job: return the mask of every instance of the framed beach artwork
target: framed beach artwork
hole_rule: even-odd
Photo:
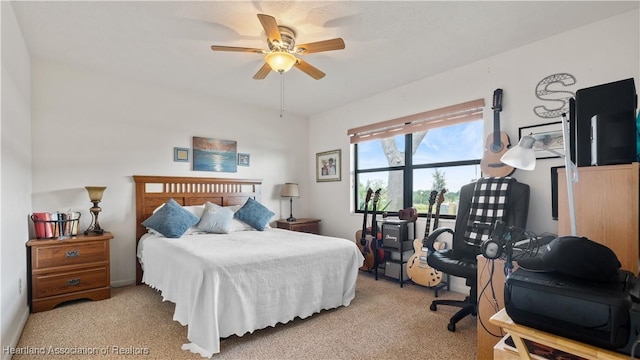
[[[341,149],[329,151],[318,153],[316,155],[316,182],[341,181]]]
[[[237,172],[237,141],[198,137],[193,136],[193,171],[236,172]]]

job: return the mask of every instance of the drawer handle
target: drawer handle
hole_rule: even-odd
[[[73,278],[75,279],[71,279],[67,280],[67,285],[70,286],[75,286],[80,284],[80,279],[78,278]]]
[[[68,251],[66,252],[66,256],[67,258],[76,257],[80,255],[80,254],[79,250],[71,250],[73,251]]]

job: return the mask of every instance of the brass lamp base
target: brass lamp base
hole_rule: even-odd
[[[84,235],[87,235],[91,233],[98,234],[100,235],[104,233],[104,229],[101,228],[98,221],[98,215],[101,210],[101,209],[98,205],[99,202],[95,201],[97,202],[93,202],[93,206],[90,210],[90,211],[92,215],[92,222],[90,226],[84,231]]]

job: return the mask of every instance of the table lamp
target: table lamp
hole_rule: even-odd
[[[578,174],[576,165],[570,160],[569,139],[569,124],[566,114],[562,113],[562,134],[563,138],[564,154],[551,149],[543,149],[564,158],[565,166],[569,213],[571,228],[571,236],[577,236],[576,220],[573,188],[573,184],[578,182]],[[536,159],[533,146],[537,139],[527,135],[522,137],[517,145],[508,150],[500,159],[503,163],[518,169],[527,170],[534,170],[536,163]]]
[[[297,183],[285,183],[282,187],[281,193],[281,197],[289,197],[290,203],[290,217],[286,219],[288,222],[292,222],[297,220],[293,217],[292,212],[292,199],[295,197],[299,197],[299,188]]]
[[[102,186],[86,186],[89,195],[90,201],[94,204],[90,209],[92,216],[92,220],[91,224],[84,232],[85,236],[90,233],[103,234],[104,230],[100,226],[98,220],[98,215],[101,209],[98,205],[101,200],[106,187]]]

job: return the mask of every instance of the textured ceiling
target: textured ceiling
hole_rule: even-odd
[[[263,13],[274,16],[280,25],[289,26],[297,32],[297,43],[305,43],[340,37],[346,42],[346,49],[305,55],[304,60],[328,74],[324,79],[315,80],[295,68],[284,74],[286,112],[307,116],[322,112],[392,88],[485,58],[589,23],[638,8],[639,1],[525,1],[521,2],[501,1],[328,1],[169,1],[25,2],[12,3],[31,55],[87,67],[124,77],[211,96],[266,107],[278,113],[280,106],[280,75],[272,72],[265,80],[253,80],[252,76],[263,64],[262,54],[210,51],[211,44],[247,47],[266,48],[266,38],[256,14]]]

